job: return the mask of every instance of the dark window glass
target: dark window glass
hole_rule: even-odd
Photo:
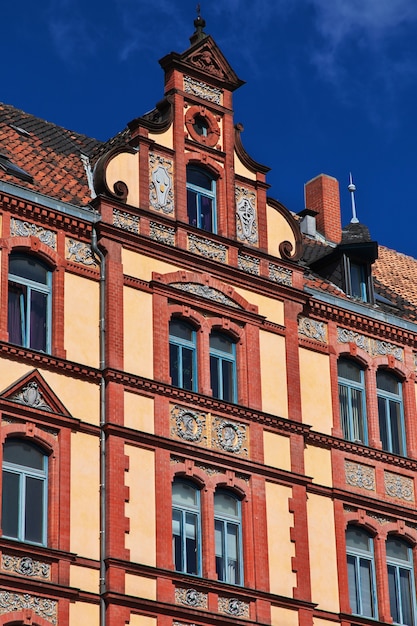
[[[214,397],[231,402],[236,402],[237,396],[236,366],[235,345],[233,341],[225,334],[213,331],[210,336],[210,366],[211,386],[212,392]]]
[[[350,277],[351,291],[350,295],[359,299],[365,302],[369,301],[368,293],[367,280],[367,274],[365,266],[361,264],[355,263],[350,260]]]
[[[340,359],[338,363],[338,373],[339,403],[340,408],[341,424],[344,436],[347,440],[367,443],[366,406],[364,379],[364,372],[357,364],[350,360],[346,359]]]
[[[196,349],[196,332],[189,324],[181,320],[175,319],[170,321],[169,333],[170,349],[170,371],[171,381],[174,386],[193,391],[197,391],[197,372]]]
[[[350,605],[353,614],[374,618],[377,618],[377,614],[374,557],[373,554],[373,541],[366,531],[354,526],[350,526],[346,532],[347,563],[348,575]]]
[[[207,137],[208,133],[209,126],[207,120],[201,116],[197,115],[194,120],[194,122],[193,127],[196,133],[201,136]]]
[[[377,390],[378,412],[380,435],[383,449],[392,453],[405,456],[406,452],[405,433],[402,392],[402,388],[401,384],[395,376],[390,373],[380,369],[377,373]]]
[[[201,554],[200,503],[200,494],[198,489],[192,483],[178,479],[174,481],[172,489],[172,524],[173,546],[173,558],[176,571],[197,575],[201,575]]]
[[[412,550],[404,541],[397,538],[389,537],[386,542],[387,565],[391,614],[394,623],[410,626],[414,626],[415,622],[415,589]]]
[[[189,223],[198,228],[211,232],[217,232],[215,198],[216,186],[215,181],[211,175],[203,169],[190,166],[187,169],[187,212]]]
[[[217,491],[214,498],[215,520],[215,540],[216,572],[219,580],[227,583],[239,585],[243,584],[243,565],[241,539],[241,514],[240,501],[233,495],[223,491]]]

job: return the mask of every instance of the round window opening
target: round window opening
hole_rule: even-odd
[[[194,119],[193,128],[196,133],[197,134],[202,137],[207,137],[208,135],[209,129],[209,125],[207,121],[204,117],[200,115],[196,115]]]

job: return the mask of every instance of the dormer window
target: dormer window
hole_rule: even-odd
[[[373,300],[372,286],[370,278],[370,269],[367,264],[358,262],[348,257],[345,257],[346,283],[346,293],[352,297],[365,302],[372,302]]]
[[[217,232],[216,215],[216,181],[208,170],[190,165],[187,169],[187,211],[189,223],[194,226],[203,230],[215,233]]]

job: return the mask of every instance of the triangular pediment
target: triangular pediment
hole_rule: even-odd
[[[18,380],[0,393],[0,399],[6,400],[33,409],[56,413],[70,417],[70,413],[56,395],[36,368]]]
[[[200,74],[199,78],[207,81],[210,77],[215,84],[224,86],[232,91],[244,84],[244,81],[240,80],[211,36],[207,35],[192,46],[180,55],[173,53],[163,58],[160,62],[165,69],[172,65],[181,66],[184,73],[188,73],[193,75]]]

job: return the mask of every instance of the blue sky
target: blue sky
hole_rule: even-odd
[[[372,237],[384,245],[417,257],[415,228],[417,224],[417,2],[413,0],[201,0],[201,12],[207,23],[206,32],[211,34],[238,75],[247,83],[234,94],[235,121],[244,123],[243,144],[252,157],[272,168],[268,176],[270,194],[296,213],[304,208],[303,183],[324,171],[340,180],[343,223],[350,221],[350,200],[347,185],[350,170],[357,188],[356,203],[358,218],[370,228]],[[152,108],[163,95],[163,73],[157,61],[170,51],[183,52],[188,46],[196,11],[196,0],[98,0],[20,0],[2,6],[2,75],[0,100],[59,125],[104,140],[122,130],[127,122]]]

